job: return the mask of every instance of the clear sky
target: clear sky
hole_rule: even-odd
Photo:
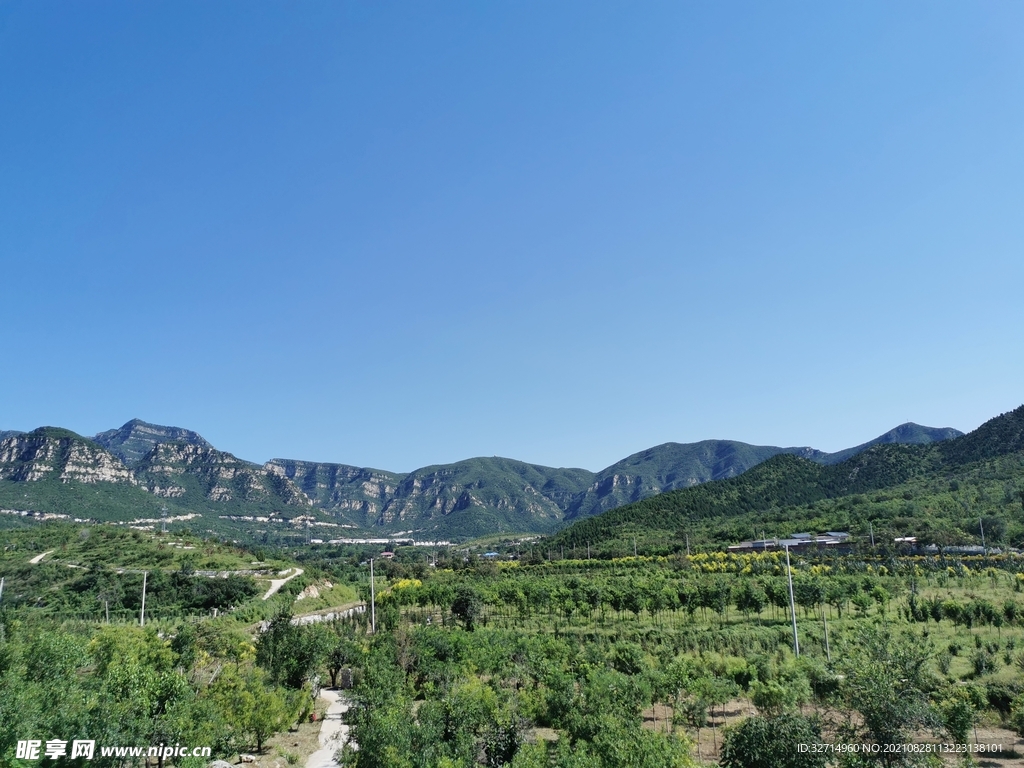
[[[291,457],[403,470],[485,454],[595,470],[656,443],[717,438],[835,450],[860,443],[904,421],[969,429],[1024,402],[1024,9],[1020,2],[641,3],[41,2],[0,2],[0,430],[59,425],[88,435],[135,418],[193,428],[223,449],[252,460]]]

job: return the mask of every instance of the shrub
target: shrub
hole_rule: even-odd
[[[797,745],[821,742],[820,725],[815,721],[796,714],[784,714],[776,717],[751,717],[727,731],[723,742],[720,765],[724,768],[823,768],[826,763],[824,754],[802,753],[793,748]]]

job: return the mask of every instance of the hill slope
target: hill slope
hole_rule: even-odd
[[[832,464],[841,462],[875,445],[882,444],[926,444],[950,440],[965,434],[953,428],[935,428],[927,427],[908,422],[897,427],[866,443],[830,454],[823,454],[820,459],[821,463]]]
[[[836,464],[879,444],[924,444],[951,439],[964,433],[952,428],[933,428],[907,423],[861,445],[834,453],[827,453],[808,447],[757,446],[735,441],[711,440],[688,444],[666,443],[632,455],[598,473],[588,489],[575,497],[566,510],[565,520],[570,522],[664,492],[737,476],[766,460],[780,454],[791,454],[822,464]]]
[[[132,469],[98,443],[65,429],[46,427],[0,440],[0,511],[37,513],[45,516],[117,522],[151,526],[160,520],[165,506],[172,520],[204,517],[203,531],[222,533],[232,526],[220,520],[222,515],[282,515],[291,518],[310,513],[311,501],[288,480],[216,449],[185,443],[159,443]]]
[[[589,488],[573,498],[566,511],[565,520],[571,521],[592,515],[660,493],[737,475],[786,450],[772,446],[756,446],[734,441],[710,440],[689,444],[666,443],[632,455],[598,473]]]
[[[815,462],[795,455],[778,454],[742,475],[654,496],[579,522],[555,535],[546,546],[616,546],[625,552],[624,541],[636,536],[652,548],[681,548],[684,537],[700,531],[706,543],[732,543],[760,531],[766,523],[771,524],[769,535],[786,535],[804,527],[842,529],[859,526],[866,531],[871,520],[889,521],[904,535],[940,530],[955,538],[970,538],[975,519],[983,514],[996,514],[1004,530],[1019,529],[1019,538],[1024,544],[1024,527],[1017,523],[1024,498],[1024,406],[987,422],[973,432],[940,443],[904,445],[884,441],[838,463]],[[933,527],[929,514],[951,521],[948,526]],[[899,489],[898,495],[882,494],[867,498],[865,494],[886,489]],[[961,483],[970,489],[961,494]]]
[[[426,467],[404,474],[341,465],[274,459],[265,466],[292,481],[322,509],[360,527],[419,532],[433,536],[473,536],[502,531],[550,531],[562,521],[564,508],[593,478],[593,473],[580,469],[557,469],[496,457],[471,459],[451,464]]]
[[[214,447],[196,432],[178,427],[170,427],[152,424],[134,418],[121,427],[96,434],[92,439],[112,453],[128,466],[136,465],[159,444],[171,442],[180,442],[212,449]]]
[[[499,532],[551,532],[564,524],[662,493],[739,475],[778,454],[792,454],[826,465],[839,457],[809,448],[784,448],[718,440],[689,444],[667,443],[633,455],[596,474],[583,469],[545,467],[497,457],[478,458],[401,473],[337,464],[275,459],[261,466],[216,449],[193,430],[150,424],[136,419],[89,440],[66,430],[44,428],[27,434],[11,433],[0,441],[0,508],[66,514],[75,517],[132,521],[151,519],[166,505],[171,517],[204,516],[203,529],[213,532],[244,529],[247,536],[266,530],[268,525],[311,516],[325,524],[363,531],[362,535],[409,534],[422,538],[461,539]],[[866,444],[939,440],[956,431],[904,425]],[[839,453],[857,453],[863,446]]]

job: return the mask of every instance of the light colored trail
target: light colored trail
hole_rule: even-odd
[[[339,764],[335,758],[335,753],[345,745],[349,736],[349,726],[342,723],[342,716],[350,707],[349,701],[340,694],[336,689],[321,689],[320,697],[330,702],[319,735],[320,748],[307,758],[306,768],[338,768]]]
[[[295,568],[295,573],[282,579],[277,579],[271,580],[271,584],[267,591],[264,595],[262,599],[267,600],[273,595],[286,583],[290,580],[302,574],[304,570],[300,568]],[[281,573],[287,573],[287,568],[286,570]]]
[[[42,561],[42,560],[46,555],[51,554],[54,550],[49,550],[38,555],[30,559],[29,562],[31,564],[37,564]]]

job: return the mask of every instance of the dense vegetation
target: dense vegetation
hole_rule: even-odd
[[[261,590],[253,577],[265,578],[280,567],[281,561],[253,562],[252,554],[189,536],[159,536],[112,526],[76,526],[64,524],[50,524],[5,533],[0,569],[5,579],[4,604],[12,608],[29,606],[42,613],[65,618],[139,618],[145,576],[147,614],[152,617],[200,615],[232,609],[251,601]],[[44,555],[40,561],[32,563],[36,555]]]
[[[1014,555],[906,557],[874,553],[793,557],[793,582],[801,653],[794,655],[785,560],[779,553],[743,555],[721,553],[506,563],[445,550],[434,568],[423,551],[409,547],[378,567],[376,634],[369,633],[368,615],[303,627],[291,622],[297,586],[265,604],[247,590],[215,618],[189,586],[230,580],[205,578],[197,573],[287,566],[287,562],[226,546],[101,526],[48,525],[10,533],[0,566],[11,587],[0,610],[0,765],[29,765],[11,758],[16,739],[44,733],[116,744],[177,743],[211,745],[219,756],[267,748],[274,734],[308,718],[319,685],[339,682],[345,669],[355,671],[349,720],[357,748],[343,752],[348,766],[663,767],[718,761],[727,766],[822,766],[823,755],[796,753],[793,743],[972,742],[975,726],[1024,729],[1024,563]],[[97,599],[98,579],[133,577],[124,564],[147,566],[155,581],[177,585],[179,615],[156,611],[145,628],[95,610],[89,622],[73,617],[78,594]],[[359,550],[307,549],[303,565],[317,580],[347,581],[367,596],[367,567]],[[922,755],[887,756],[890,764],[914,764]],[[882,755],[868,756],[866,764],[887,764]],[[46,600],[25,599],[34,590]],[[26,562],[49,550],[42,562]]]
[[[15,741],[34,738],[93,739],[99,745],[148,747],[162,743],[212,747],[215,757],[262,748],[273,735],[309,717],[321,676],[338,673],[331,665],[347,658],[354,627],[318,625],[301,629],[288,621],[298,593],[324,576],[313,564],[268,599],[261,597],[271,578],[295,572],[294,562],[191,536],[159,534],[107,525],[48,523],[3,532],[0,573],[4,581],[0,612],[0,766],[32,764],[15,758]],[[91,760],[60,758],[58,764],[121,766],[143,760],[97,754]],[[356,589],[340,584],[327,591],[339,603],[354,601]],[[176,765],[204,766],[209,758],[175,758]],[[146,580],[145,627],[141,607],[144,573]]]
[[[542,552],[588,547],[601,557],[631,553],[634,536],[642,552],[665,553],[685,551],[687,539],[694,546],[720,546],[762,536],[784,536],[799,530],[845,530],[867,539],[870,530],[877,531],[879,540],[891,542],[894,537],[916,536],[922,544],[934,543],[941,546],[981,542],[982,527],[987,531],[987,545],[1024,546],[1024,529],[1020,514],[1024,506],[1024,406],[990,421],[968,435],[929,445],[877,445],[839,464],[824,466],[790,455],[777,455],[738,477],[661,494],[576,523],[541,544]]]
[[[794,584],[801,655],[793,655],[784,560],[777,554],[738,556],[718,553],[674,558],[630,558],[608,561],[566,560],[530,566],[471,560],[423,579],[397,578],[377,605],[382,634],[370,642],[351,720],[360,750],[347,756],[353,766],[411,765],[632,766],[686,765],[713,757],[730,766],[824,765],[822,755],[798,755],[793,746],[800,742],[908,743],[931,739],[965,743],[978,721],[1021,726],[1024,626],[1021,563],[1015,558],[852,558],[824,560],[794,558]],[[922,755],[868,755],[868,764],[914,764]],[[738,707],[759,713],[722,731],[726,713]],[[825,642],[823,621],[828,621],[831,646]]]
[[[261,467],[216,449],[193,431],[132,420],[119,429],[107,431],[89,439],[64,429],[44,427],[5,443],[0,450],[0,510],[29,511],[126,524],[158,518],[165,506],[171,518],[189,516],[188,526],[212,536],[227,536],[242,541],[280,544],[311,520],[319,538],[333,538],[351,529],[415,532],[416,538],[461,541],[501,532],[549,533],[570,522],[663,492],[738,475],[772,456],[789,452],[828,465],[877,443],[922,443],[946,440],[957,431],[905,424],[865,444],[830,455],[813,449],[758,446],[727,440],[710,440],[689,444],[665,443],[630,456],[596,473],[581,469],[546,467],[498,457],[482,457],[400,473],[338,464],[276,459]]]
[[[0,572],[6,585],[0,608],[0,766],[32,764],[13,757],[16,740],[44,735],[138,745],[174,742],[211,746],[218,757],[244,750],[279,750],[273,735],[309,718],[320,685],[352,680],[351,745],[338,758],[350,768],[511,766],[515,768],[657,768],[715,762],[733,768],[944,764],[937,752],[818,753],[794,751],[794,744],[1000,744],[1008,754],[1024,726],[1024,559],[1005,547],[1023,541],[1021,409],[984,426],[980,433],[936,446],[879,445],[839,465],[824,466],[790,455],[775,456],[742,476],[655,497],[580,524],[507,560],[467,550],[400,548],[394,560],[378,561],[374,633],[367,612],[324,623],[292,623],[297,607],[324,608],[369,598],[367,557],[380,554],[374,547],[300,546],[298,563],[282,550],[249,550],[184,535],[134,531],[111,525],[46,524],[4,530]],[[782,533],[843,528],[861,536],[848,550],[792,552],[792,613],[788,571],[783,553],[728,554],[720,544],[758,527]],[[942,545],[935,555],[911,554],[892,545],[892,535],[909,533]],[[307,571],[268,600],[261,599],[268,582],[300,565]],[[989,551],[972,557],[949,547],[980,539],[983,524]],[[147,580],[147,626],[137,625],[143,571]],[[308,584],[323,589],[319,602],[296,603]],[[92,762],[123,766],[125,758],[100,757]],[[976,756],[946,755],[968,765]]]

